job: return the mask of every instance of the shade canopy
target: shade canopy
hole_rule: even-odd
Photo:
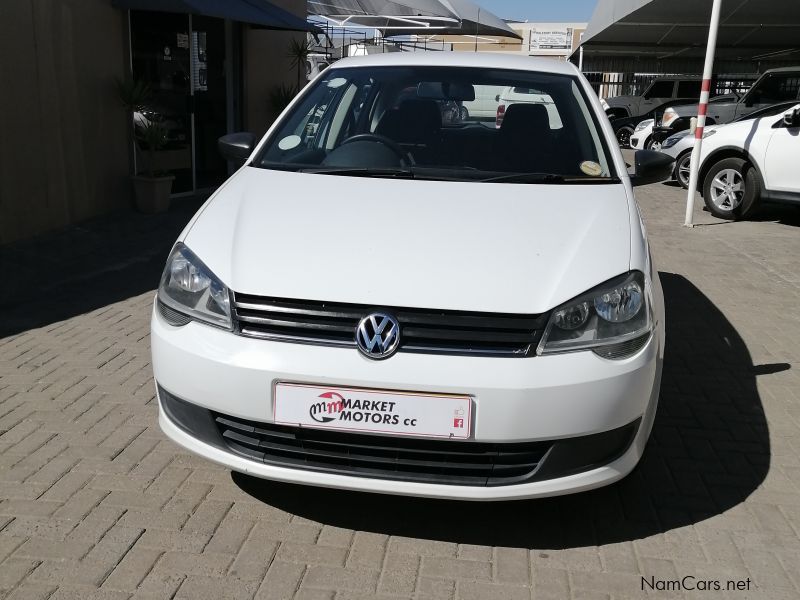
[[[308,0],[309,13],[323,17],[339,25],[368,27],[378,29],[386,37],[402,35],[473,35],[506,37],[516,39],[522,38],[497,16],[468,0]]]
[[[657,58],[697,58],[705,55],[711,9],[711,3],[694,0],[599,0],[594,14],[582,39],[585,53],[610,56],[633,56]],[[722,3],[722,8],[716,55],[718,59],[739,60],[800,59],[800,0],[728,0]]]
[[[233,20],[260,26],[264,28],[283,30],[321,32],[318,28],[305,20],[265,0],[112,0],[112,4],[120,8],[164,12],[194,14]]]

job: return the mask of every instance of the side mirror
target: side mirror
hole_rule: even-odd
[[[673,172],[675,160],[672,157],[663,153],[649,150],[640,150],[635,153],[635,169],[634,173],[631,177],[631,184],[634,186],[639,186],[662,182],[671,178]]]
[[[247,160],[252,153],[256,145],[257,141],[255,134],[248,132],[241,132],[226,135],[219,138],[218,143],[218,147],[221,154],[225,159],[240,164]]]
[[[784,114],[783,119],[783,123],[785,127],[790,128],[800,127],[800,108],[796,108],[791,112]]]

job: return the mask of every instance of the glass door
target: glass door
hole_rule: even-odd
[[[201,189],[216,187],[226,179],[228,174],[227,163],[219,153],[217,142],[219,138],[227,133],[226,39],[225,22],[220,19],[198,16],[192,16],[192,42],[194,133],[196,188]]]
[[[168,173],[175,177],[172,188],[173,194],[194,191],[191,128],[190,82],[191,72],[189,39],[190,27],[188,15],[131,11],[131,43],[133,79],[148,83],[151,93],[145,107],[134,115],[134,124],[137,132],[136,151],[137,170],[141,173],[151,168],[158,173]],[[162,148],[151,149],[144,140],[146,128],[154,123],[160,123],[166,132],[166,143]]]
[[[173,194],[189,193],[218,186],[227,176],[227,164],[217,151],[217,139],[227,132],[226,33],[223,19],[160,12],[130,11],[132,78],[148,83],[151,91],[147,106],[133,115],[137,132],[136,151],[137,172],[147,172],[151,166],[156,173],[174,175]],[[147,145],[142,132],[153,122],[160,123],[164,130],[166,143],[155,150]]]

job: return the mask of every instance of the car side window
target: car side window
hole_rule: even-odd
[[[748,99],[751,103],[766,104],[772,104],[780,102],[793,100],[797,98],[800,91],[800,75],[783,76],[775,74],[763,80],[756,88],[751,91]]]
[[[655,98],[672,98],[674,86],[674,81],[655,81],[644,94],[644,98],[647,100]]]
[[[678,83],[678,89],[677,96],[681,98],[699,98],[701,91],[701,81],[697,80],[698,81],[682,81]]]

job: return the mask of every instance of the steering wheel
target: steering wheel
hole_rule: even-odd
[[[385,146],[394,152],[401,162],[401,166],[405,166],[409,162],[413,165],[414,163],[413,158],[401,148],[397,142],[385,136],[371,133],[365,133],[352,136],[341,142],[340,147],[351,143],[360,142],[376,142]]]

